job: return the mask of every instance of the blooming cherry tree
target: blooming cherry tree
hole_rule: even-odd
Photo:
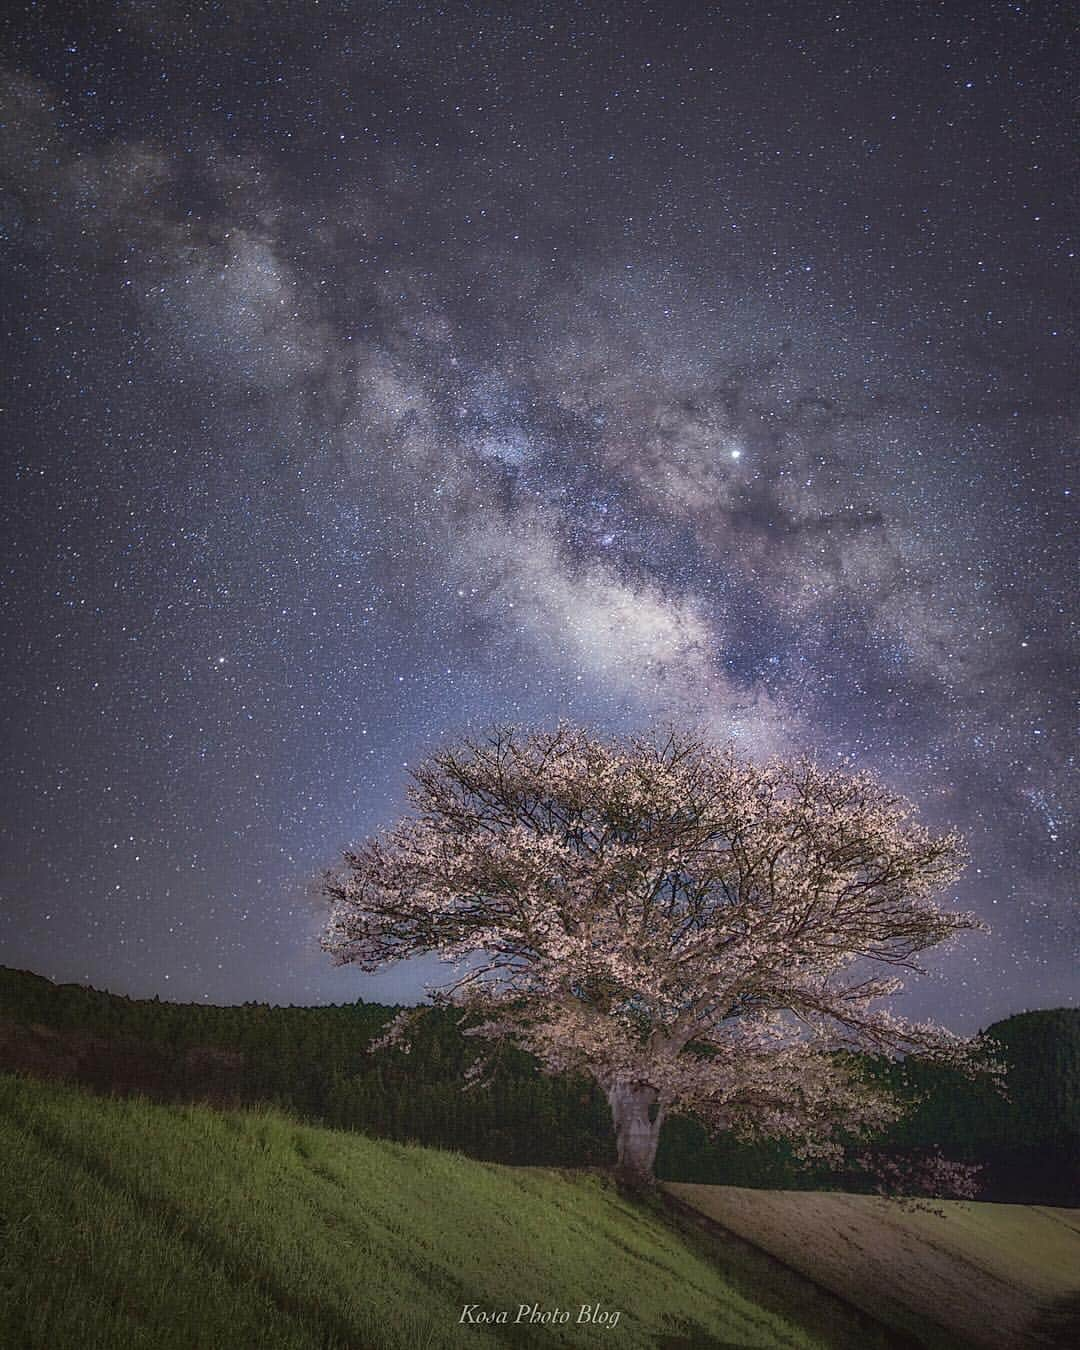
[[[791,1140],[806,1155],[837,1156],[839,1137],[881,1129],[900,1113],[885,1087],[865,1074],[857,1050],[895,1057],[912,1054],[960,1065],[972,1063],[971,1045],[930,1024],[908,1022],[880,1006],[925,952],[980,924],[973,916],[944,910],[936,899],[958,874],[963,848],[954,834],[934,835],[915,821],[910,806],[867,775],[824,770],[805,760],[751,764],[689,732],[612,742],[565,724],[545,733],[502,732],[433,754],[412,774],[411,813],[387,833],[346,854],[343,868],[326,879],[333,910],[323,944],[337,959],[368,971],[431,952],[458,967],[440,997],[464,1009],[471,1035],[524,1047],[550,1072],[580,1072],[598,1082],[611,1106],[621,1179],[636,1185],[651,1183],[660,1126],[669,1113],[691,1114],[713,1128]]]

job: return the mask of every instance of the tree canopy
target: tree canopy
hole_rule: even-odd
[[[651,1178],[659,1127],[667,1113],[691,1114],[714,1128],[792,1139],[807,1155],[835,1153],[839,1136],[885,1127],[900,1110],[880,1080],[869,1079],[853,1051],[919,1056],[964,1067],[972,1062],[971,1046],[934,1025],[906,1021],[882,1005],[926,952],[981,924],[938,903],[963,863],[963,847],[956,834],[933,834],[915,820],[911,806],[868,775],[821,768],[804,759],[753,764],[689,731],[610,741],[565,724],[550,732],[501,731],[433,754],[413,773],[410,813],[386,833],[351,851],[325,885],[333,907],[323,945],[339,960],[369,970],[431,952],[459,967],[440,997],[469,1011],[473,1036],[527,1048],[549,1072],[574,1071],[593,1077],[611,1104],[622,1174],[631,1181]]]

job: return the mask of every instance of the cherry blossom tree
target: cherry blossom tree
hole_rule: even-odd
[[[912,808],[868,775],[821,768],[806,760],[750,763],[690,732],[608,741],[566,724],[548,733],[501,732],[432,754],[412,775],[411,813],[386,833],[345,854],[343,867],[325,879],[332,910],[323,945],[339,961],[368,971],[432,952],[458,968],[437,996],[464,1009],[469,1033],[489,1042],[510,1042],[531,1052],[545,1071],[585,1073],[600,1085],[611,1107],[621,1180],[638,1186],[651,1184],[660,1127],[670,1113],[690,1114],[712,1128],[791,1140],[802,1155],[837,1158],[841,1139],[879,1130],[901,1112],[883,1084],[864,1072],[860,1051],[895,1057],[917,1055],[970,1068],[973,1047],[934,1025],[906,1021],[881,1006],[926,952],[981,924],[973,916],[942,909],[937,898],[958,874],[964,850],[956,834],[933,834],[914,820]]]

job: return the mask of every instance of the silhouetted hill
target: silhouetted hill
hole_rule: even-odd
[[[914,1066],[907,1071],[908,1080],[924,1097],[892,1134],[900,1145],[936,1140],[948,1154],[968,1156],[985,1164],[993,1199],[1080,1205],[1080,1009],[1059,1009],[1020,1013],[990,1026],[985,1035],[997,1045],[1000,1059],[1008,1066],[1005,1095],[984,1084],[967,1082],[956,1075]]]

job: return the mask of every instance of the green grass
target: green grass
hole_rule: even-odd
[[[907,1209],[873,1196],[830,1193],[763,1191],[744,1188],[671,1184],[666,1190],[727,1230],[811,1277],[856,1307],[860,1307],[926,1346],[949,1350],[961,1343],[1003,1350],[1025,1347],[1080,1345],[1080,1209],[935,1200],[932,1211]]]
[[[62,1085],[3,1075],[0,1079],[0,1151],[6,1162],[0,1183],[0,1344],[13,1350],[138,1347],[154,1350],[302,1350],[306,1347],[417,1350],[474,1345],[668,1347],[885,1347],[892,1342],[858,1315],[752,1252],[730,1251],[667,1220],[659,1207],[633,1205],[600,1177],[483,1164],[450,1154],[301,1125],[281,1114],[229,1112],[96,1097]],[[461,1326],[464,1304],[515,1312],[521,1303],[572,1310],[567,1326]],[[574,1321],[583,1303],[621,1313],[615,1331]]]

